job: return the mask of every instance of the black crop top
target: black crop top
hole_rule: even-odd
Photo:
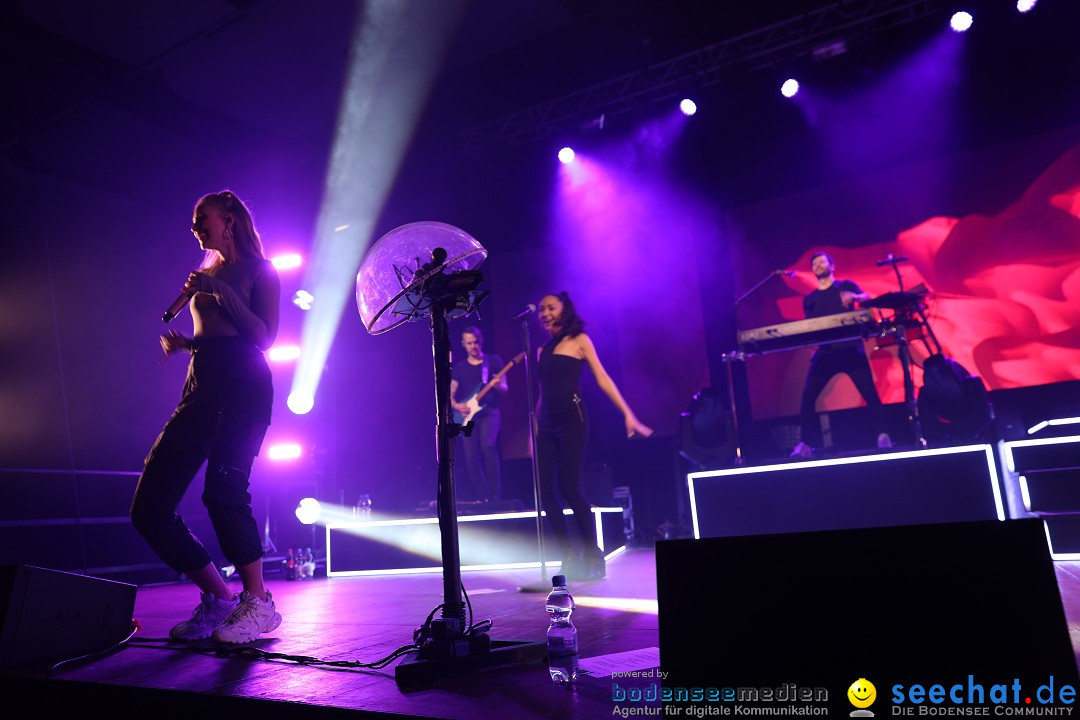
[[[562,337],[552,339],[542,347],[538,364],[538,371],[540,387],[540,398],[539,419],[541,423],[579,414],[580,392],[580,377],[584,363],[582,359],[555,353],[555,349]]]

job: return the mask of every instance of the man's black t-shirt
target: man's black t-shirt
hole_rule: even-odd
[[[861,288],[851,280],[834,281],[827,289],[815,289],[803,298],[804,313],[806,318],[813,318],[853,311],[854,307],[845,308],[841,300],[841,292],[850,292],[856,294],[863,294]],[[861,353],[866,353],[862,341],[848,341],[828,344],[819,347],[818,351],[838,352],[843,351],[855,351]]]
[[[453,365],[452,372],[452,379],[457,381],[458,385],[455,400],[462,403],[481,389],[485,381],[489,381],[504,366],[500,357],[494,354],[485,354],[484,362],[476,365],[469,363],[467,359]],[[497,386],[486,393],[479,403],[485,408],[494,408],[498,406],[500,393]]]

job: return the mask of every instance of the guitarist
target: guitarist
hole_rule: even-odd
[[[485,393],[481,401],[481,410],[472,417],[473,430],[469,436],[461,436],[466,468],[474,489],[476,499],[482,502],[499,501],[501,492],[500,459],[497,444],[501,421],[498,406],[500,395],[508,390],[505,373],[492,388]],[[465,362],[455,362],[452,369],[451,392],[452,407],[463,416],[469,416],[468,400],[483,389],[503,367],[503,360],[495,354],[485,354],[483,350],[483,336],[478,328],[471,326],[464,329],[462,336],[462,344],[466,352]]]

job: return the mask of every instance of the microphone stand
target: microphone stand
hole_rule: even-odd
[[[447,275],[437,275],[423,290],[424,296],[431,299],[430,322],[431,326],[437,414],[436,448],[438,463],[437,501],[443,568],[443,598],[441,618],[432,620],[415,643],[420,649],[419,654],[406,656],[395,668],[395,678],[399,684],[406,685],[429,681],[440,675],[458,673],[503,663],[536,661],[547,655],[546,643],[490,639],[486,631],[469,627],[461,579],[459,542],[453,466],[453,441],[462,428],[452,421],[450,409],[451,361],[451,341],[447,322],[452,312],[461,308],[462,296],[458,296],[451,286],[448,291],[436,289],[438,280],[450,282]]]
[[[731,411],[735,442],[735,465],[741,465],[745,463],[740,437],[741,435],[734,388],[734,377],[732,367],[732,362],[745,362],[746,354],[738,350],[735,350],[721,355],[721,360],[726,368],[728,391],[728,399]],[[778,276],[777,271],[772,271],[734,301],[733,310],[736,332],[738,332],[738,308],[744,301],[774,277]]]
[[[911,368],[912,363],[910,347],[906,335],[905,319],[910,319],[913,314],[921,326],[926,328],[939,354],[941,348],[924,314],[918,304],[904,309],[904,315],[899,309],[894,312],[892,331],[897,344],[899,359],[901,363],[904,391],[904,402],[908,422],[914,436],[916,446],[921,449],[926,447],[926,441],[923,436]],[[890,252],[884,261],[879,261],[878,266],[891,265],[897,278],[899,293],[904,293],[903,281],[898,266],[900,262],[907,261],[906,257],[896,257]]]
[[[540,568],[540,584],[526,584],[518,587],[519,592],[546,592],[550,590],[550,582],[547,574],[544,550],[544,539],[537,448],[534,391],[531,368],[532,368],[530,338],[526,316],[514,319],[521,325],[522,346],[525,353],[524,362],[527,390],[531,465],[533,484]]]
[[[772,271],[755,285],[736,299],[734,304],[736,311],[739,305],[743,302],[751,295],[767,283],[771,279],[782,274],[778,271]]]
[[[908,259],[906,258],[898,258],[890,253],[884,261],[878,261],[879,266],[886,264],[891,265],[896,275],[898,284],[899,292],[904,292],[903,282],[901,274],[898,268],[898,263]]]

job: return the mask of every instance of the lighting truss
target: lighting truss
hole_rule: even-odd
[[[652,102],[670,99],[681,93],[687,84],[705,87],[719,83],[727,70],[737,66],[755,70],[783,63],[801,56],[811,56],[816,47],[842,39],[849,41],[926,18],[947,9],[946,0],[846,0],[731,38],[726,39],[671,59],[478,124],[464,133],[465,152],[477,153],[501,143],[521,145],[551,136],[560,130],[579,127],[600,114],[614,116]]]

